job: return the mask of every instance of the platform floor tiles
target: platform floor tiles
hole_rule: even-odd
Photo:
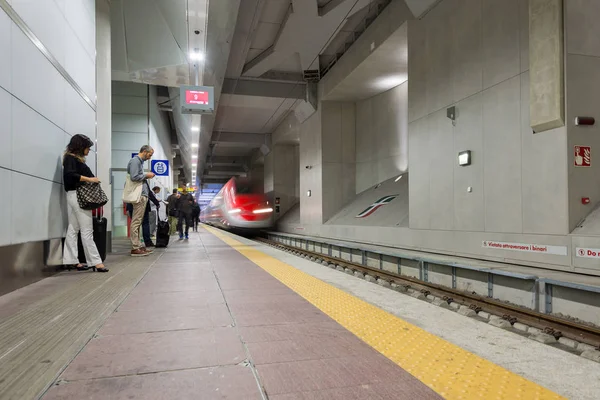
[[[124,255],[112,256],[109,261],[110,273],[77,272],[63,273],[0,298],[0,399],[99,399],[270,399],[274,400],[361,399],[558,399],[563,397],[523,377],[424,330],[364,300],[282,261],[271,249],[208,227],[191,236],[190,241],[176,241],[166,250],[158,250],[149,257],[133,259]]]

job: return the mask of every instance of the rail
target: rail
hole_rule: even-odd
[[[358,263],[338,257],[334,257],[331,253],[332,245],[328,245],[329,251],[327,255],[322,253],[264,238],[256,238],[256,240],[274,247],[306,255],[315,259],[347,268],[408,288],[419,291],[426,295],[432,294],[450,303],[454,302],[468,307],[479,313],[483,311],[500,316],[512,324],[519,322],[529,325],[557,338],[564,337],[600,348],[600,329],[595,327],[556,317],[552,315],[506,303],[476,294],[464,292],[459,290],[392,272]],[[564,282],[545,280],[541,280],[534,276],[523,275],[522,279],[535,279],[536,283],[540,281],[548,285],[559,285],[564,286]],[[422,268],[423,274],[427,273],[427,268]],[[511,273],[511,277],[515,276]]]

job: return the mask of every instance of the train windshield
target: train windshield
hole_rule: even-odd
[[[236,183],[236,192],[238,195],[251,194],[258,194],[260,193],[259,189],[257,185],[250,181],[243,180],[237,180]]]

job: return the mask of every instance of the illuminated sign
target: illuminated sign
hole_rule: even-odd
[[[214,110],[214,87],[204,86],[180,86],[180,102],[183,115],[184,114],[193,114],[212,113]]]

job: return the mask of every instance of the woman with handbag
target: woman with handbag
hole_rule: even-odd
[[[100,187],[100,182],[85,163],[85,159],[94,143],[91,139],[84,135],[78,134],[72,137],[63,156],[63,176],[64,188],[67,193],[68,215],[68,230],[64,247],[63,260],[64,265],[75,265],[78,271],[88,269],[78,261],[78,233],[81,232],[81,237],[88,268],[90,267],[99,272],[108,272],[103,263],[93,238],[93,224],[92,209],[104,202],[105,196]]]

